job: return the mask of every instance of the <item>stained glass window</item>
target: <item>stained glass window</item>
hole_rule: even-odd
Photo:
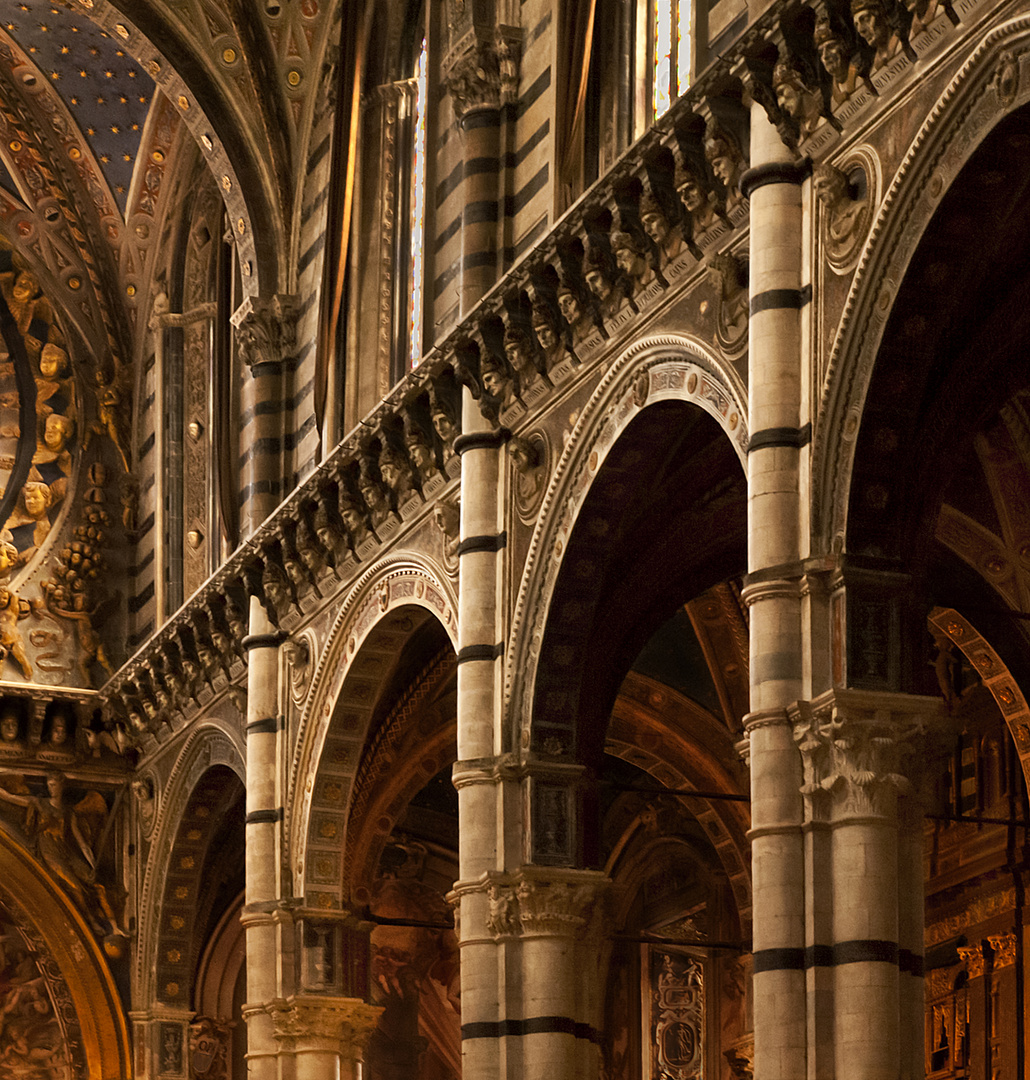
[[[410,367],[414,368],[419,363],[422,353],[423,283],[424,262],[423,257],[424,219],[425,212],[426,94],[427,44],[423,37],[419,58],[415,67],[414,78],[416,90],[413,123],[412,178],[410,236],[410,262],[411,276],[409,310],[409,351]]]
[[[691,59],[692,13],[691,0],[651,0],[653,7],[653,92],[652,99],[654,120],[660,118],[669,108],[674,100],[685,92],[690,84],[691,72]]]

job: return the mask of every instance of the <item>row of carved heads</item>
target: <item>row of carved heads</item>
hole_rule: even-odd
[[[916,59],[912,44],[943,11],[954,25],[959,21],[949,0],[827,0],[820,12],[803,4],[787,8],[780,17],[778,28],[782,41],[778,46],[768,41],[751,48],[745,56],[751,95],[762,104],[787,144],[795,147],[825,121],[840,129],[833,115],[864,84],[872,88],[871,77],[902,53]]]

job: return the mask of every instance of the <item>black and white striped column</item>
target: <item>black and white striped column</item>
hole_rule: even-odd
[[[249,634],[242,643],[248,654],[246,745],[247,752],[245,882],[245,902],[241,920],[245,928],[247,960],[247,1002],[243,1010],[247,1028],[248,1077],[252,1080],[275,1080],[278,1076],[278,1048],[269,1004],[281,996],[278,977],[282,927],[280,907],[280,848],[283,811],[278,773],[278,747],[282,725],[278,710],[278,652],[283,635],[273,626],[257,596],[250,599]]]
[[[742,596],[750,607],[751,712],[746,719],[751,773],[755,1053],[755,1080],[793,1080],[806,1075],[807,1049],[805,862],[803,845],[800,759],[786,709],[803,694],[800,467],[801,450],[807,440],[801,421],[802,358],[800,312],[803,300],[801,276],[802,185],[806,175],[758,104],[752,106],[751,169],[742,177],[741,188],[750,201],[749,419],[752,433],[748,459],[748,579]]]

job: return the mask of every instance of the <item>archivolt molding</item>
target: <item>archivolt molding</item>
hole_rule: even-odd
[[[229,768],[246,784],[246,753],[244,741],[234,726],[209,720],[191,730],[180,751],[165,784],[154,786],[161,792],[152,829],[153,838],[139,898],[138,910],[139,914],[138,941],[159,941],[161,906],[169,860],[183,812],[196,785],[209,769],[221,765]],[[143,949],[137,951],[134,979],[136,989],[134,1000],[151,1003],[155,1000],[153,956]]]
[[[736,372],[720,364],[698,340],[682,335],[660,335],[635,343],[612,364],[580,415],[549,484],[534,533],[516,603],[506,656],[505,699],[511,719],[524,733],[530,724],[536,671],[549,605],[572,531],[596,475],[618,438],[643,408],[662,400],[682,400],[705,410],[721,425],[747,473],[748,429],[745,386]]]
[[[457,649],[457,596],[443,569],[424,557],[399,554],[387,557],[368,569],[353,586],[332,626],[311,677],[309,690],[301,711],[295,742],[297,749],[291,765],[286,811],[285,833],[289,840],[289,860],[294,877],[294,895],[305,895],[307,845],[311,826],[313,793],[322,768],[323,752],[336,705],[354,662],[368,636],[397,608],[415,606],[423,608],[438,620]]]
[[[854,277],[828,363],[813,446],[813,470],[815,527],[836,550],[843,550],[856,439],[882,336],[906,270],[944,193],[988,133],[1006,116],[1030,100],[1026,39],[1030,33],[1030,13],[1003,22],[984,36],[943,93],[913,141],[881,204]]]

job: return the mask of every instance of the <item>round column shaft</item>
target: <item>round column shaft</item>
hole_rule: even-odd
[[[800,276],[801,270],[801,172],[762,108],[752,107],[751,167],[740,187],[750,198],[749,420],[752,434],[748,460],[748,583],[743,594],[750,607],[751,713],[747,720],[751,772],[752,824],[755,1080],[793,1080],[806,1074],[805,874],[799,758],[785,709],[801,696],[803,671],[800,572],[799,438],[801,387]]]

